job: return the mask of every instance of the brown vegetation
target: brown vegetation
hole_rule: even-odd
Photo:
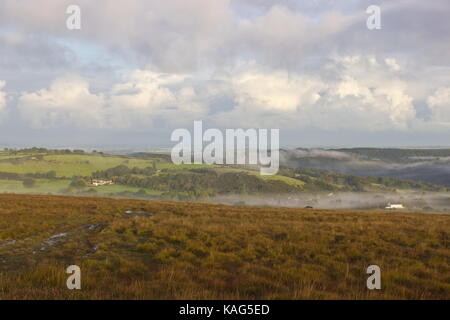
[[[53,196],[0,195],[0,299],[250,299],[450,299],[449,237],[450,215],[367,211],[240,207],[195,203],[177,203],[153,201]],[[72,264],[80,265],[82,273],[82,290],[67,290],[65,268]],[[369,291],[366,287],[366,268],[373,264],[380,265],[382,273],[382,290]]]

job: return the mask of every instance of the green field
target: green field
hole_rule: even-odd
[[[145,190],[148,195],[152,195],[156,196],[161,195],[161,191],[135,187],[122,185],[108,185],[104,186],[96,187],[95,189],[99,195],[106,195],[119,193],[124,192],[130,192],[134,193],[139,191],[141,190]]]
[[[401,189],[419,191],[445,191],[445,187],[421,182],[396,179],[371,177],[359,177],[303,168],[293,169],[281,167],[277,175],[262,176],[256,166],[239,166],[196,164],[174,165],[169,156],[160,154],[126,155],[107,155],[100,152],[87,153],[81,150],[74,151],[66,150],[50,150],[38,148],[18,150],[7,150],[0,152],[0,192],[44,194],[48,193],[57,194],[61,193],[77,195],[89,193],[108,196],[118,194],[125,196],[132,194],[136,196],[164,196],[164,199],[185,200],[198,200],[224,194],[264,194],[268,195],[304,192],[372,192],[396,192]],[[114,185],[91,188],[88,184],[91,179],[114,180]],[[23,181],[33,179],[35,184],[25,188]]]
[[[104,170],[120,165],[125,165],[130,168],[134,167],[141,168],[150,167],[154,164],[152,160],[92,154],[45,154],[41,153],[37,154],[22,153],[12,154],[1,152],[0,158],[0,172],[4,172],[22,174],[27,174],[46,173],[50,171],[55,171],[58,179],[35,179],[35,185],[31,187],[25,187],[22,180],[4,179],[0,179],[0,192],[4,193],[57,194],[68,188],[72,180],[72,176],[81,176],[90,177],[95,171]],[[135,193],[142,189],[149,195],[160,195],[161,191],[122,185],[107,185],[93,188],[91,190],[96,190],[94,194],[103,195],[107,195],[126,192]],[[170,167],[169,163],[164,167]],[[84,191],[90,190],[85,187]],[[80,192],[84,190],[76,190]]]
[[[259,170],[253,170],[238,168],[222,167],[218,167],[214,170],[219,173],[224,173],[228,172],[241,173],[250,174],[258,177],[261,179],[271,181],[281,181],[286,183],[290,185],[301,187],[305,184],[303,181],[284,176],[280,175],[260,175],[260,174]],[[211,167],[210,165],[209,168]]]
[[[71,180],[65,179],[58,180],[44,179],[36,179],[36,185],[30,188],[24,187],[22,181],[0,179],[0,193],[37,194],[48,194],[46,193],[56,194],[60,193],[69,186]],[[145,190],[148,195],[160,195],[161,191],[122,185],[106,185],[88,189],[89,190],[95,190],[97,195],[107,195],[125,192],[135,193],[141,190]]]
[[[66,154],[54,154],[42,152],[17,152],[0,152],[0,172],[24,175],[35,174],[45,174],[51,171],[56,173],[56,179],[48,179],[36,178],[34,186],[28,188],[24,186],[21,179],[0,179],[0,192],[41,194],[50,193],[55,194],[63,192],[69,187],[73,177],[80,176],[90,179],[95,172],[107,170],[121,165],[130,168],[155,168],[154,177],[170,174],[171,175],[192,174],[191,169],[210,169],[215,171],[219,174],[230,173],[241,173],[256,176],[265,181],[280,181],[292,186],[301,188],[305,183],[300,180],[280,175],[266,176],[260,176],[257,171],[248,169],[228,167],[222,165],[190,164],[175,165],[167,159],[156,156],[152,158],[137,158],[122,156],[116,156],[94,153],[76,154],[72,153]],[[163,191],[122,184],[116,184],[92,188],[96,191],[90,194],[108,195],[127,192],[134,193],[144,189],[146,194],[152,196],[162,195]],[[147,178],[141,174],[131,174],[132,177],[140,179]],[[80,193],[82,190],[72,190],[71,192]],[[83,191],[89,191],[87,187]]]
[[[68,187],[70,180],[61,180],[39,179],[35,179],[36,183],[34,187],[30,188],[24,187],[22,181],[14,180],[8,180],[2,179],[0,182],[0,192],[23,193],[58,193],[64,188]]]
[[[152,160],[97,155],[86,155],[70,154],[68,155],[45,155],[43,160],[33,159],[20,159],[17,163],[5,162],[0,162],[0,171],[5,172],[22,173],[20,174],[31,173],[44,173],[50,171],[55,171],[58,177],[71,177],[75,175],[84,176],[90,176],[94,171],[103,170],[123,164],[124,164],[130,167],[137,167],[142,168],[152,166]]]

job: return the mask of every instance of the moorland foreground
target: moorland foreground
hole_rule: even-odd
[[[449,242],[450,216],[446,214],[433,214],[366,210],[327,210],[216,205],[212,204],[44,195],[22,195],[0,194],[0,299],[340,299],[450,299],[450,255]],[[65,268],[73,264],[81,267],[82,290],[67,290]],[[366,286],[367,267],[374,264],[380,266],[382,274],[382,290],[368,290]]]

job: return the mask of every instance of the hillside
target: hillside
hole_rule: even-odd
[[[365,177],[373,176],[386,177],[397,179],[405,179],[419,182],[423,182],[442,185],[448,187],[450,186],[450,149],[408,149],[362,148],[334,149],[305,149],[299,148],[292,150],[281,150],[282,164],[290,168],[307,168],[330,171],[348,175],[355,175]]]
[[[82,150],[49,150],[41,148],[19,150],[5,150],[0,153],[0,192],[113,196],[148,198],[152,199],[195,200],[230,194],[244,195],[285,194],[328,192],[394,192],[399,189],[421,191],[446,191],[445,187],[428,183],[399,179],[372,177],[363,177],[326,171],[301,168],[290,169],[286,167],[280,169],[278,175],[270,176],[261,176],[255,168],[243,166],[174,165],[168,156],[160,154],[139,153],[128,155],[109,155],[98,152],[87,153]],[[115,184],[96,187],[88,185],[92,179],[112,180]]]
[[[450,299],[449,272],[449,243],[450,215],[398,213],[379,211],[351,211],[274,208],[240,207],[207,204],[58,196],[0,195],[0,299],[118,299],[367,299]],[[73,264],[80,266],[82,274],[82,290],[67,291],[65,268]],[[369,291],[366,287],[366,268],[374,263],[382,269],[382,290]]]
[[[348,153],[358,155],[364,157],[368,159],[374,159],[387,161],[394,162],[417,162],[425,160],[435,159],[450,158],[450,149],[442,148],[343,148],[339,149],[329,149],[333,151]]]

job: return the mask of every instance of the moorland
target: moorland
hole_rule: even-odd
[[[238,206],[198,203],[189,203],[91,197],[2,194],[0,198],[0,299],[315,299],[448,299],[450,295],[449,240],[450,216],[445,214],[430,214],[368,210],[329,210]],[[82,290],[67,290],[65,268],[74,264],[81,268]],[[382,290],[368,290],[366,268],[374,264],[381,267]]]

